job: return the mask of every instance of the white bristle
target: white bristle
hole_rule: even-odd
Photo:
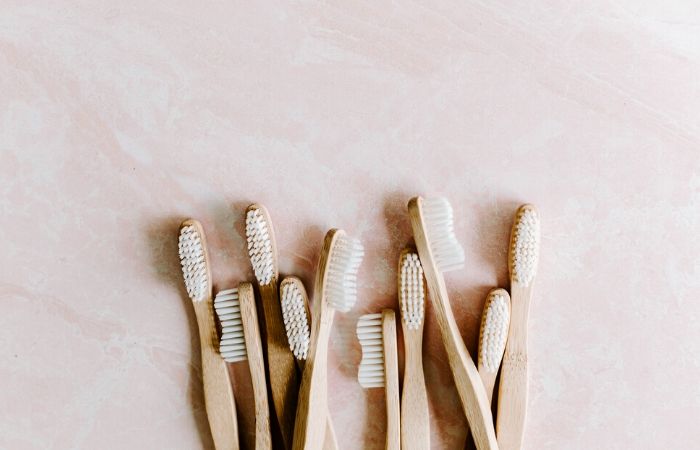
[[[310,331],[306,308],[304,302],[299,286],[296,283],[291,282],[287,283],[283,283],[281,291],[281,305],[284,324],[286,330],[289,346],[296,359],[303,360],[307,358],[310,342]]]
[[[423,199],[422,206],[423,218],[426,226],[425,230],[433,257],[438,268],[442,272],[460,269],[464,266],[465,257],[463,249],[459,243],[454,233],[453,212],[451,205],[445,198],[437,197],[439,198],[429,198]]]
[[[337,239],[329,257],[326,282],[325,287],[326,291],[325,294],[330,306],[335,309],[342,312],[346,312],[354,306],[357,298],[357,273],[364,254],[363,246],[358,239],[351,238],[346,235],[340,235]]]
[[[400,284],[399,301],[401,308],[401,315],[404,322],[409,330],[417,330],[420,326],[424,318],[425,296],[424,281],[423,270],[417,253],[406,253],[401,264],[400,275]]]
[[[222,328],[222,333],[219,350],[223,359],[228,362],[237,362],[247,360],[247,355],[238,295],[238,289],[230,289],[218,292],[214,300],[214,307]]]
[[[498,294],[493,294],[489,300],[486,310],[482,319],[481,332],[479,347],[479,362],[488,372],[492,373],[497,371],[500,365],[506,343],[508,332],[510,316],[509,304],[504,295]]]
[[[514,235],[512,242],[512,274],[515,280],[524,286],[528,286],[533,280],[536,274],[539,254],[540,228],[540,221],[537,213],[534,209],[526,208],[521,212],[516,219],[516,224],[513,231]]]
[[[270,283],[274,274],[274,260],[270,230],[263,214],[259,209],[251,209],[247,212],[246,219],[246,232],[248,251],[256,278],[261,285],[266,285]]]
[[[384,370],[383,337],[382,328],[382,313],[362,315],[357,322],[357,335],[361,346],[362,356],[358,372],[358,380],[361,386],[365,388],[383,387],[385,383]]]
[[[178,245],[179,253],[186,289],[190,298],[194,301],[201,301],[205,299],[209,286],[209,282],[205,257],[204,250],[200,236],[195,226],[188,225],[181,228],[180,232]]]

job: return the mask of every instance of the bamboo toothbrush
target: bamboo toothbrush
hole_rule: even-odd
[[[539,255],[540,221],[537,211],[533,205],[523,205],[517,211],[511,235],[508,263],[511,286],[511,320],[505,352],[499,389],[497,426],[499,444],[502,450],[514,450],[522,448],[526,415],[528,383],[527,352],[527,324],[532,293],[532,286],[536,274]]]
[[[246,232],[248,251],[255,275],[258,282],[266,331],[266,361],[272,400],[278,425],[281,431],[284,448],[291,449],[299,383],[294,356],[289,350],[284,328],[278,294],[278,284],[277,253],[272,224],[267,210],[262,205],[254,204],[246,209]]]
[[[252,284],[245,282],[239,284],[237,289],[231,289],[218,292],[214,301],[214,306],[222,328],[222,336],[220,342],[220,354],[227,363],[235,363],[247,360],[252,381],[255,407],[255,450],[271,450],[271,443],[268,400],[263,355]]]
[[[386,450],[398,450],[401,448],[400,427],[399,382],[395,312],[390,309],[384,309],[382,313],[362,315],[357,322],[357,334],[362,350],[362,359],[359,367],[358,378],[360,385],[365,388],[384,387],[387,413],[387,423]]]
[[[356,301],[357,281],[357,272],[364,253],[361,243],[357,240],[349,237],[341,230],[331,229],[326,235],[320,256],[314,291],[315,299],[313,305],[311,342],[301,384],[294,434],[294,450],[315,450],[321,448],[328,415],[327,392],[327,360],[328,344],[335,310],[346,312],[353,307]]]
[[[299,368],[303,371],[309,348],[311,334],[309,325],[310,321],[309,314],[308,297],[305,288],[300,278],[289,276],[284,278],[280,284],[280,298],[285,328],[290,349],[295,356]],[[338,445],[330,414],[328,414],[325,436],[324,450],[338,450]]]
[[[190,219],[183,222],[180,228],[178,248],[187,292],[192,301],[198,324],[200,339],[205,405],[214,443],[217,450],[233,450],[239,448],[235,403],[226,363],[221,359],[217,352],[218,338],[212,305],[212,285],[208,254],[205,237],[201,224],[195,220]]]
[[[442,272],[461,268],[464,263],[464,252],[454,234],[452,207],[445,198],[424,199],[419,196],[409,200],[408,210],[418,251],[430,292],[433,308],[439,324],[443,341],[461,403],[473,434],[478,450],[494,450],[498,448],[493,424],[493,420],[487,396],[476,367],[469,354],[459,332],[450,304]]]
[[[487,297],[482,316],[478,349],[478,371],[484,385],[489,402],[491,405],[495,382],[502,360],[506,344],[510,320],[510,298],[506,290],[500,288],[491,290]],[[471,448],[468,430],[465,449]]]
[[[405,450],[426,450],[430,448],[430,432],[428,403],[422,361],[423,327],[424,329],[426,288],[421,264],[417,254],[410,250],[404,250],[399,258],[398,277],[399,304],[401,309],[402,325],[405,356],[403,387],[401,402],[401,447]]]

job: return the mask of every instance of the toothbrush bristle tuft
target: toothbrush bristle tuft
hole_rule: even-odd
[[[423,270],[417,253],[406,253],[402,259],[400,271],[400,284],[399,301],[401,308],[401,315],[404,322],[409,330],[417,330],[421,325],[424,319],[425,305],[425,292]]]
[[[225,361],[232,363],[247,360],[247,355],[241,314],[238,293],[238,289],[229,289],[217,293],[214,302],[214,308],[219,319],[222,329],[219,350],[222,357]]]
[[[329,256],[326,285],[325,284],[326,296],[331,307],[342,312],[346,312],[352,308],[356,302],[357,298],[357,273],[364,254],[363,246],[359,240],[343,234],[338,237],[332,250]]]
[[[307,358],[310,342],[310,331],[306,308],[300,287],[294,282],[282,283],[281,294],[281,304],[283,319],[289,346],[296,359],[303,360]]]
[[[269,224],[260,209],[254,208],[250,208],[246,215],[246,233],[248,252],[254,271],[255,277],[261,285],[266,285],[270,283],[275,273],[274,264],[274,258]]]
[[[190,298],[194,301],[201,301],[205,299],[209,286],[206,257],[202,239],[197,229],[194,225],[186,225],[180,229],[178,248],[186,289]]]
[[[479,364],[485,368],[490,374],[498,371],[505,348],[508,332],[510,316],[509,302],[504,294],[492,294],[488,300],[482,320],[480,333],[479,352]]]
[[[358,381],[362,387],[367,388],[383,387],[385,383],[384,370],[383,338],[382,327],[382,314],[380,313],[362,315],[358,320],[356,329],[362,352],[362,358],[358,372]]]
[[[423,217],[426,225],[426,233],[432,254],[438,269],[442,272],[461,269],[464,265],[465,259],[464,251],[456,237],[454,230],[453,210],[447,199],[440,197],[423,199],[422,206]]]
[[[536,274],[539,255],[540,229],[540,221],[536,210],[530,207],[525,207],[520,210],[516,217],[516,223],[513,230],[513,235],[511,253],[511,269],[514,280],[527,287],[533,280]]]

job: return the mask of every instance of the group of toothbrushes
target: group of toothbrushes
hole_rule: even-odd
[[[264,206],[255,204],[246,209],[246,238],[259,293],[258,310],[252,283],[242,282],[236,288],[220,290],[214,298],[205,236],[201,225],[195,220],[186,220],[180,227],[179,252],[186,289],[194,307],[199,327],[205,404],[216,450],[239,449],[235,400],[226,364],[247,361],[251,375],[255,409],[255,449],[316,449],[333,450],[338,448],[327,400],[327,361],[329,340],[335,311],[348,312],[357,299],[357,272],[364,254],[361,243],[337,228],[327,231],[318,264],[311,308],[303,282],[291,276],[279,281],[276,246],[270,217]],[[386,449],[430,449],[429,409],[422,363],[422,345],[426,297],[430,297],[461,403],[469,424],[473,440],[479,450],[515,450],[522,446],[527,399],[527,323],[532,285],[536,273],[539,250],[539,217],[533,205],[523,205],[517,210],[511,233],[508,260],[511,290],[493,289],[486,299],[480,330],[477,367],[470,356],[462,339],[450,305],[443,273],[464,267],[464,252],[454,233],[452,207],[445,198],[412,198],[407,205],[416,247],[402,251],[398,265],[398,294],[405,353],[403,388],[400,395],[395,311],[388,309],[358,318],[357,335],[363,352],[357,379],[364,388],[384,387],[387,412]],[[496,427],[492,415],[491,402],[499,367],[501,372],[498,396]],[[258,325],[257,310],[263,313],[261,329]]]

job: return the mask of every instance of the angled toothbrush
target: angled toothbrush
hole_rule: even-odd
[[[255,450],[271,450],[271,443],[268,400],[263,355],[252,284],[244,282],[239,284],[237,289],[231,289],[218,292],[214,301],[214,307],[222,328],[222,334],[219,347],[221,356],[227,363],[235,363],[247,360],[253,388],[255,409]]]
[[[464,263],[464,251],[454,235],[452,207],[445,198],[424,199],[417,196],[408,202],[408,210],[418,251],[428,285],[434,313],[435,312],[459,397],[477,446],[478,450],[493,450],[498,449],[491,411],[487,396],[476,367],[461,337],[450,304],[442,272],[461,268]]]
[[[505,349],[510,320],[510,298],[506,290],[499,288],[490,291],[485,302],[481,323],[478,348],[478,371],[484,385],[489,402],[491,405],[495,382]],[[471,448],[468,430],[465,448]]]
[[[239,448],[235,403],[226,363],[217,355],[218,337],[212,305],[212,285],[208,254],[205,237],[201,224],[195,220],[190,219],[183,222],[180,228],[178,248],[186,288],[189,296],[192,301],[198,324],[200,339],[205,405],[214,443],[217,450],[231,450]]]
[[[396,328],[396,320],[394,310],[386,309],[380,313],[363,315],[359,318],[356,329],[362,352],[362,358],[358,372],[358,380],[361,386],[365,388],[384,387],[387,412],[387,432],[385,450],[398,450],[402,448],[400,435],[401,424],[400,413],[398,364]]]
[[[311,330],[311,343],[301,383],[294,434],[294,450],[316,450],[321,449],[328,415],[327,390],[327,362],[328,344],[335,311],[346,312],[354,306],[357,296],[357,272],[364,253],[361,243],[357,240],[348,236],[343,230],[331,229],[326,235],[320,256],[315,285]]]
[[[401,312],[405,359],[404,367],[403,390],[401,400],[401,448],[407,450],[428,450],[430,446],[429,410],[423,368],[422,357],[423,332],[425,317],[425,307],[426,287],[423,274],[423,270],[417,253],[411,250],[404,250],[399,259],[398,280],[399,303]]]
[[[303,371],[309,348],[311,336],[308,297],[305,288],[300,278],[289,276],[284,278],[280,284],[280,298],[284,323],[290,349],[295,356],[299,368]],[[338,450],[337,440],[330,415],[328,413],[323,450]]]
[[[539,259],[540,221],[537,210],[531,205],[523,205],[517,210],[511,234],[508,263],[511,286],[511,320],[501,374],[499,389],[497,426],[498,434],[498,442],[502,450],[517,450],[522,446],[526,416],[528,381],[527,356],[527,325],[533,285]]]
[[[270,389],[275,417],[281,431],[284,448],[291,449],[299,383],[294,356],[289,350],[284,328],[278,294],[277,252],[272,223],[266,209],[262,205],[254,204],[246,209],[246,234],[248,251],[255,276],[258,282],[266,331],[266,358]]]

